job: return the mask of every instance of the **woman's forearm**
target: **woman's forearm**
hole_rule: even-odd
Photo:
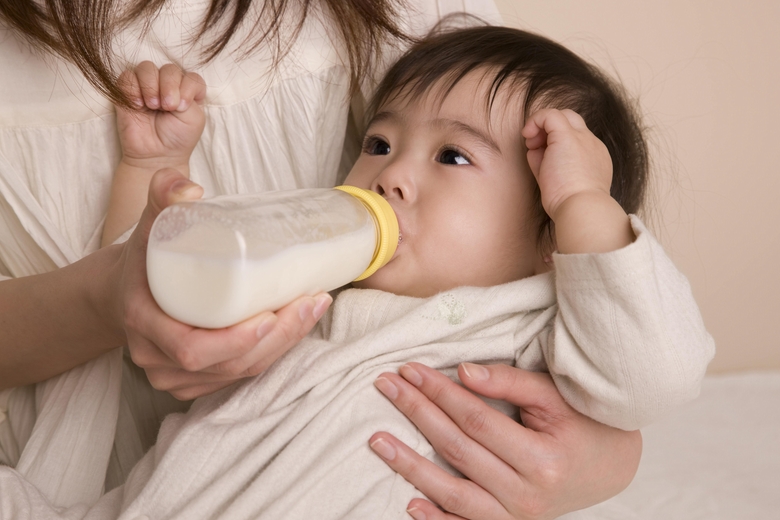
[[[125,343],[125,338],[116,316],[117,312],[111,298],[117,264],[121,254],[121,245],[102,249],[69,266],[47,273],[0,282],[0,389],[41,381],[81,364]]]

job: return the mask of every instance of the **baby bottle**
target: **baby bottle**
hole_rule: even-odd
[[[240,196],[225,196],[171,205],[160,213],[151,230],[147,254],[147,274],[151,292],[162,310],[175,319],[201,328],[220,328],[234,324],[266,310],[276,310],[300,296],[333,290],[350,282],[367,278],[392,258],[398,242],[398,224],[391,206],[377,193],[350,186],[341,186],[334,189],[313,189],[282,191]]]

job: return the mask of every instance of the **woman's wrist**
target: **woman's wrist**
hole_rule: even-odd
[[[77,268],[83,271],[89,282],[85,285],[85,292],[84,296],[87,307],[91,309],[94,314],[94,320],[107,340],[106,349],[109,350],[114,347],[126,344],[121,295],[122,264],[124,244],[104,247],[83,260],[83,265],[73,264]]]
[[[122,314],[121,292],[123,251],[125,245],[116,245],[102,248],[76,262],[49,274],[59,278],[52,283],[63,295],[70,295],[71,301],[70,309],[62,312],[63,319],[59,320],[59,325],[65,336],[76,345],[80,341],[83,345],[83,352],[75,354],[77,358],[82,358],[79,363],[89,360],[126,343]],[[53,302],[55,308],[68,305],[64,297],[59,301]],[[69,322],[65,322],[64,318],[69,316]]]

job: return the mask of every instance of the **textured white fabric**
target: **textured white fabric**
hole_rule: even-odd
[[[568,402],[579,411],[601,422],[627,430],[634,430],[651,423],[670,408],[696,397],[707,364],[714,354],[714,343],[704,326],[700,312],[692,297],[689,282],[674,266],[659,244],[652,238],[638,219],[632,216],[631,222],[638,239],[630,246],[606,255],[553,255],[557,280],[559,313],[556,319],[553,340],[547,343],[544,354],[556,385]]]
[[[660,421],[643,429],[643,454],[636,477],[624,492],[600,505],[562,517],[568,520],[720,520],[779,518],[780,505],[780,371],[770,371],[712,375],[705,378],[700,397],[674,411]]]
[[[113,108],[83,78],[74,67],[54,57],[41,55],[6,29],[0,28],[0,275],[0,280],[46,272],[83,258],[98,247],[107,205],[112,175],[120,155]],[[348,118],[347,76],[339,58],[342,51],[329,40],[322,16],[314,12],[281,68],[270,75],[268,55],[261,51],[247,57],[228,49],[206,66],[196,68],[208,84],[207,127],[191,161],[191,177],[205,188],[206,196],[283,189],[333,186],[344,169],[342,151]],[[13,502],[1,493],[2,518],[47,518],[53,508],[93,502],[105,490],[123,482],[129,470],[154,439],[159,422],[166,413],[181,407],[165,395],[153,391],[134,367],[123,361],[119,349],[47,382],[0,393],[0,463],[18,467],[13,478],[25,477]],[[142,38],[134,28],[119,36],[116,49],[129,65],[148,58],[159,64],[171,61],[192,69],[200,53],[188,41],[204,12],[205,0],[170,0],[156,17],[150,31]],[[493,22],[501,21],[492,0],[412,0],[403,22],[419,34],[448,12],[466,9]],[[83,517],[84,506],[74,506],[63,517]],[[115,512],[93,509],[90,514],[116,516]],[[117,443],[103,441],[117,431]],[[373,81],[366,77],[365,92],[369,92]]]
[[[593,360],[570,369],[566,379],[581,383],[560,388],[575,406],[584,403],[612,424],[637,426],[696,396],[714,347],[700,320],[689,320],[698,311],[685,281],[638,219],[631,218],[638,240],[620,251],[601,255],[557,255],[558,271],[490,288],[461,287],[424,300],[376,291],[348,289],[340,293],[333,306],[311,334],[262,375],[195,402],[187,414],[170,414],[164,421],[156,444],[133,469],[126,483],[100,499],[95,507],[123,513],[119,518],[254,518],[281,519],[400,518],[417,491],[370,452],[366,440],[377,430],[388,431],[446,468],[417,429],[372,386],[382,371],[395,371],[409,359],[428,364],[455,379],[457,364],[465,360],[481,363],[513,363],[534,370],[552,369],[566,364],[551,359],[556,352]],[[603,300],[612,301],[632,319],[614,320],[615,312],[573,313],[554,303],[558,300],[571,300],[572,293],[585,294],[579,304],[600,311]],[[0,494],[30,497],[30,493],[11,471],[0,472]],[[632,284],[617,286],[611,282],[615,270],[632,273]],[[645,337],[660,338],[666,330],[679,333],[651,348],[643,348]],[[600,338],[598,349],[613,354],[597,356],[588,350],[593,336]],[[653,291],[648,288],[670,286],[672,291]],[[40,513],[50,514],[35,496]]]

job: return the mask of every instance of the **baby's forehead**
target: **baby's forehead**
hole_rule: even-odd
[[[376,108],[366,127],[383,122],[407,123],[425,114],[430,118],[438,118],[456,123],[471,125],[478,121],[491,131],[507,127],[507,123],[511,123],[511,127],[524,120],[523,109],[526,93],[524,85],[508,82],[497,85],[493,83],[494,75],[482,71],[473,71],[460,78],[443,78],[424,87],[418,84],[390,91]]]

